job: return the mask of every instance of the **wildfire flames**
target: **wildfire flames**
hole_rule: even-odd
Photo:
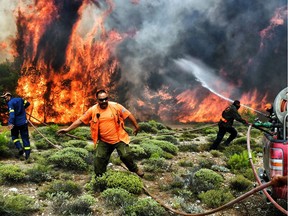
[[[99,1],[85,0],[64,1],[46,0],[39,0],[29,4],[20,3],[17,8],[17,30],[18,34],[15,40],[15,51],[22,62],[21,77],[18,82],[17,93],[31,102],[30,114],[41,121],[66,124],[75,120],[95,102],[95,92],[103,87],[113,95],[118,95],[121,75],[121,65],[115,54],[117,48],[128,37],[132,37],[138,32],[120,32],[114,29],[107,30],[105,22],[115,8],[113,0],[106,1],[105,7]],[[155,118],[165,121],[192,122],[217,122],[222,111],[229,103],[201,86],[174,89],[167,85],[163,85],[158,90],[153,90],[145,85],[141,96],[136,96],[131,92],[128,99],[125,97],[127,106],[139,119],[144,120]],[[259,51],[263,48],[266,40],[272,40],[273,26],[284,25],[287,14],[287,7],[279,9],[271,20],[270,25],[259,33],[261,40]],[[263,110],[264,104],[268,102],[266,93],[253,90],[242,94],[237,99],[251,108],[258,110]],[[218,92],[228,98],[232,96],[229,91]],[[130,3],[136,7],[141,1],[131,0]],[[234,87],[237,88],[243,84],[239,81]],[[0,43],[1,47],[6,48],[6,43]],[[248,62],[253,63],[253,58]],[[220,73],[224,74],[225,70]]]
[[[45,36],[51,27],[51,23],[58,25],[60,32],[66,21],[64,17],[59,17],[57,9],[62,5],[55,6],[52,1],[37,1],[35,8],[31,6],[28,11],[20,8],[18,18],[20,27],[26,29],[22,36],[24,44],[23,53],[25,57],[22,69],[22,76],[18,83],[18,93],[28,98],[32,103],[32,107],[31,114],[35,117],[47,122],[67,123],[72,121],[85,111],[92,101],[98,86],[106,86],[116,74],[118,65],[117,59],[113,58],[112,55],[116,45],[124,39],[118,32],[114,31],[106,32],[102,22],[112,9],[112,3],[104,13],[92,18],[94,22],[83,36],[82,19],[83,13],[93,14],[92,4],[87,1],[81,5],[79,1],[71,6],[77,7],[74,14],[75,22],[70,24],[71,26],[69,40],[65,46],[53,47],[60,50],[53,50],[49,48],[50,44],[54,42],[53,38],[48,38],[48,41],[41,41]],[[40,42],[45,43],[43,47],[39,46]],[[49,51],[53,56],[47,56]],[[95,40],[97,36],[102,40]]]

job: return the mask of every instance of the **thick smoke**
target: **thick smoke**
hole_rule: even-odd
[[[17,0],[9,0],[11,1],[4,0],[0,0],[1,9],[0,10],[0,18],[1,16],[0,23],[1,30],[0,33],[0,62],[7,60],[5,59],[12,60],[13,60],[13,57],[11,53],[9,53],[9,46],[11,41],[10,41],[15,35],[17,31],[16,26],[16,19],[12,11],[16,8],[17,4]]]
[[[114,30],[126,37],[116,49],[115,56],[119,61],[119,70],[116,74],[121,74],[120,85],[113,77],[110,86],[117,85],[120,103],[128,98],[134,104],[138,99],[148,103],[146,107],[154,107],[146,113],[156,113],[161,104],[160,99],[148,100],[147,95],[160,93],[164,89],[171,96],[175,98],[187,90],[199,89],[201,85],[194,73],[187,73],[174,63],[188,56],[199,60],[204,68],[210,68],[210,72],[204,75],[209,81],[209,74],[212,70],[211,78],[217,77],[237,89],[237,96],[256,90],[259,94],[259,102],[268,92],[267,100],[272,102],[279,91],[287,86],[287,0],[232,0],[228,1],[216,0],[131,0],[53,0],[58,10],[56,22],[49,23],[37,47],[37,54],[34,60],[36,66],[38,59],[44,57],[47,66],[57,71],[64,67],[65,57],[65,52],[73,28],[78,19],[82,20],[79,34],[84,37],[96,21],[98,16],[106,14],[104,21],[106,31]],[[0,14],[2,18],[1,23],[0,43],[4,41],[16,34],[15,16],[12,12],[20,2],[31,3],[35,1],[0,0],[2,8]],[[276,14],[280,14],[284,23],[276,25],[270,21]],[[211,93],[203,88],[202,94],[197,94],[199,101]],[[89,5],[83,13],[79,12],[81,5],[88,3]],[[170,97],[166,97],[171,106],[177,102]],[[1,49],[0,54],[1,61],[5,60],[4,53]],[[95,34],[95,40],[101,40],[100,36]],[[222,91],[225,91],[225,86],[221,86]],[[177,113],[177,106],[174,111]],[[173,115],[173,110],[169,114]]]
[[[109,18],[107,25],[122,32],[135,31],[135,35],[124,42],[119,47],[117,55],[121,63],[123,79],[135,84],[135,89],[142,90],[143,85],[148,85],[150,89],[156,90],[165,85],[179,89],[184,87],[193,88],[197,83],[194,78],[182,73],[173,63],[173,59],[178,59],[188,55],[199,59],[216,71],[216,75],[221,76],[231,83],[239,87],[240,92],[248,92],[256,88],[259,92],[268,93],[268,99],[273,100],[276,94],[287,85],[287,8],[285,0],[278,0],[274,1],[264,0],[251,1],[247,0],[217,1],[184,0],[180,2],[176,0],[160,0],[156,1],[142,0],[137,4],[125,4],[120,0],[115,0],[115,9]],[[271,18],[275,15],[276,9],[284,6],[283,18],[286,22],[282,25],[276,26],[272,29],[271,36],[267,38],[260,38],[260,32],[269,26]]]

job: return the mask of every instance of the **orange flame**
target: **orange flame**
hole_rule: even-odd
[[[121,35],[115,31],[106,32],[103,24],[103,20],[111,11],[113,6],[111,2],[108,9],[102,15],[93,17],[93,10],[96,10],[87,1],[80,7],[78,11],[80,19],[74,24],[66,52],[65,66],[59,71],[55,71],[44,62],[44,53],[40,53],[36,65],[32,63],[37,54],[37,47],[46,27],[58,16],[56,8],[53,4],[53,1],[41,0],[36,2],[36,7],[23,8],[19,7],[19,16],[25,17],[22,20],[27,27],[24,37],[25,43],[25,56],[22,68],[22,76],[18,82],[17,94],[25,96],[32,104],[31,115],[45,122],[50,122],[67,123],[73,121],[87,109],[91,104],[94,99],[90,98],[95,91],[95,87],[104,86],[110,82],[112,76],[116,73],[118,64],[117,60],[111,57],[115,48],[123,39]],[[87,30],[83,23],[87,15],[93,22],[92,27]],[[97,41],[97,37],[101,39]],[[32,54],[30,53],[32,47]]]

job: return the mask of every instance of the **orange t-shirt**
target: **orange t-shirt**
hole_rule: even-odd
[[[79,118],[83,123],[87,124],[90,122],[94,123],[98,122],[98,127],[94,128],[94,127],[91,128],[92,136],[95,132],[99,139],[110,144],[114,144],[122,141],[128,144],[129,142],[129,137],[127,133],[124,129],[124,124],[123,120],[127,118],[131,114],[126,108],[119,104],[114,102],[109,102],[108,107],[104,110],[96,106],[90,108],[84,115]],[[96,118],[96,114],[100,116]],[[100,137],[98,137],[98,130]],[[96,143],[97,139],[93,141]],[[121,120],[118,122],[116,121]]]
[[[99,129],[100,139],[105,142],[112,144],[114,144],[120,141],[119,136],[117,132],[117,130],[115,126],[115,119],[113,114],[111,108],[104,109],[106,110],[99,109],[100,116],[99,121]]]

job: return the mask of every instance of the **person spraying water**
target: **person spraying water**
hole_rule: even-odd
[[[207,89],[214,94],[225,100],[231,102],[232,104],[234,100],[230,99],[231,98],[226,97],[222,94],[219,92],[227,92],[233,90],[232,92],[236,95],[240,95],[240,94],[239,90],[234,88],[219,77],[214,74],[212,69],[205,65],[204,63],[197,59],[190,57],[185,57],[187,58],[183,58],[175,60],[174,60],[177,66],[182,70],[188,73],[190,73],[194,75],[197,81],[199,81],[203,87]],[[246,108],[264,116],[266,116],[266,114],[250,107],[244,104],[241,104],[242,107]]]

